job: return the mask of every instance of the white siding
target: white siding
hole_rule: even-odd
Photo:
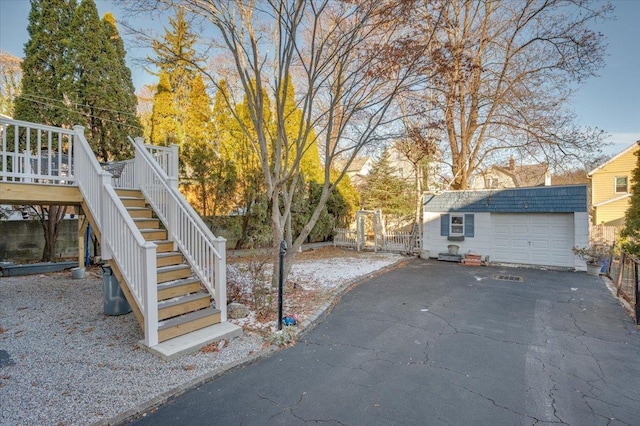
[[[446,236],[440,236],[440,218],[444,213],[424,212],[423,243],[423,251],[428,251],[429,257],[437,257],[439,253],[446,253],[448,250],[447,245],[452,244],[459,245],[459,254],[470,253],[479,254],[483,256],[490,254],[491,234],[486,231],[490,229],[490,213],[474,213],[474,237],[465,237],[464,241],[449,241]]]
[[[453,242],[440,235],[440,218],[444,213],[424,212],[423,256],[435,258],[441,253],[446,253],[448,244],[459,245],[459,254],[472,253],[489,256],[491,261],[569,267],[584,271],[586,267],[583,261],[573,255],[572,247],[577,246],[581,247],[588,244],[588,214],[584,212],[559,214],[555,213],[522,214],[474,213],[475,229],[474,237],[465,237],[464,241]]]

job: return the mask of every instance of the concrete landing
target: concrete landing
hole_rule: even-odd
[[[229,322],[225,322],[213,325],[163,342],[153,347],[149,347],[145,345],[143,340],[139,341],[139,345],[145,349],[166,361],[175,359],[183,355],[195,352],[213,342],[225,339],[230,339],[242,335],[242,328]]]

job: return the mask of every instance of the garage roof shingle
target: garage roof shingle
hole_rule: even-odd
[[[549,186],[485,190],[463,191],[445,191],[439,194],[425,193],[423,202],[425,211],[436,212],[478,212],[527,213],[562,213],[587,212],[587,185],[569,185],[567,186]]]

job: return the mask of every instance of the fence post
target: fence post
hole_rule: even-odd
[[[134,139],[136,150],[135,148],[134,165],[134,178],[133,180],[134,188],[140,189],[142,169],[142,161],[141,154],[139,154],[139,150],[145,150],[144,143],[144,139],[141,137],[137,137]]]
[[[212,241],[215,249],[218,252],[219,256],[214,256],[214,296],[216,303],[216,308],[220,310],[221,318],[221,322],[227,322],[227,307],[226,284],[226,239],[222,237],[217,237]]]
[[[639,286],[638,271],[638,264],[634,259],[634,294],[635,316],[635,324],[638,325],[640,324],[640,304],[638,303],[640,292]]]
[[[626,258],[626,254],[625,252],[621,252],[620,259],[620,263],[617,276],[616,277],[615,285],[616,289],[616,296],[617,298],[620,294],[620,287],[621,289],[622,278],[625,266]]]
[[[111,181],[112,177],[110,173],[104,171],[100,173],[100,179],[101,181],[99,190],[101,194],[99,201],[99,209],[98,207],[100,217],[97,220],[100,228],[101,238],[101,257],[105,260],[110,260],[113,256],[110,244],[113,237],[110,222],[109,223],[110,216],[108,212],[108,202],[106,201],[109,196],[106,189],[105,189],[107,185],[111,186]]]
[[[146,347],[152,347],[158,345],[158,311],[156,269],[156,246],[154,243],[146,242],[143,249],[144,262],[143,266],[144,286],[143,292],[144,296],[143,305],[144,309],[145,343]]]

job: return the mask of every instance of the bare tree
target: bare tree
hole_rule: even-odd
[[[288,274],[297,251],[314,227],[328,198],[360,150],[385,140],[403,114],[394,106],[397,98],[414,87],[420,74],[416,68],[417,60],[423,52],[404,49],[409,38],[400,22],[394,19],[402,6],[393,1],[363,0],[354,2],[321,0],[272,1],[212,0],[167,0],[163,2],[201,16],[216,29],[219,46],[212,45],[232,58],[235,86],[230,88],[227,102],[234,115],[238,98],[247,101],[251,123],[236,118],[245,134],[251,137],[254,149],[259,157],[271,214],[273,254],[277,258],[280,241],[285,240],[289,246],[285,259],[284,276]],[[319,201],[305,226],[298,235],[292,235],[291,208],[295,188],[301,178],[299,162],[313,137],[319,146],[324,166],[324,180]],[[293,137],[285,127],[288,112],[286,95],[294,77],[296,81],[296,104],[303,117]],[[270,99],[272,114],[265,114],[266,95]],[[211,84],[216,85],[220,78],[210,73]],[[273,282],[278,282],[278,268],[274,265]],[[336,167],[340,167],[336,175],[331,174]]]
[[[429,162],[435,159],[437,152],[437,140],[432,129],[424,129],[417,125],[408,123],[405,125],[406,133],[405,137],[396,141],[395,148],[411,163],[414,174],[414,195],[415,207],[414,222],[420,225],[422,216],[422,185],[424,181],[424,165]]]
[[[442,151],[451,173],[451,189],[466,189],[473,174],[483,163],[513,153],[554,165],[570,163],[591,153],[598,154],[603,132],[577,127],[573,113],[566,108],[566,103],[581,81],[595,74],[603,64],[604,45],[603,36],[588,28],[595,21],[606,18],[611,6],[600,2],[568,0],[455,0],[417,1],[412,9],[413,18],[410,22],[418,34],[436,32],[438,41],[431,43],[430,55],[425,56],[425,73],[431,75],[427,92],[433,96],[433,105],[439,113],[434,122],[445,132]]]

